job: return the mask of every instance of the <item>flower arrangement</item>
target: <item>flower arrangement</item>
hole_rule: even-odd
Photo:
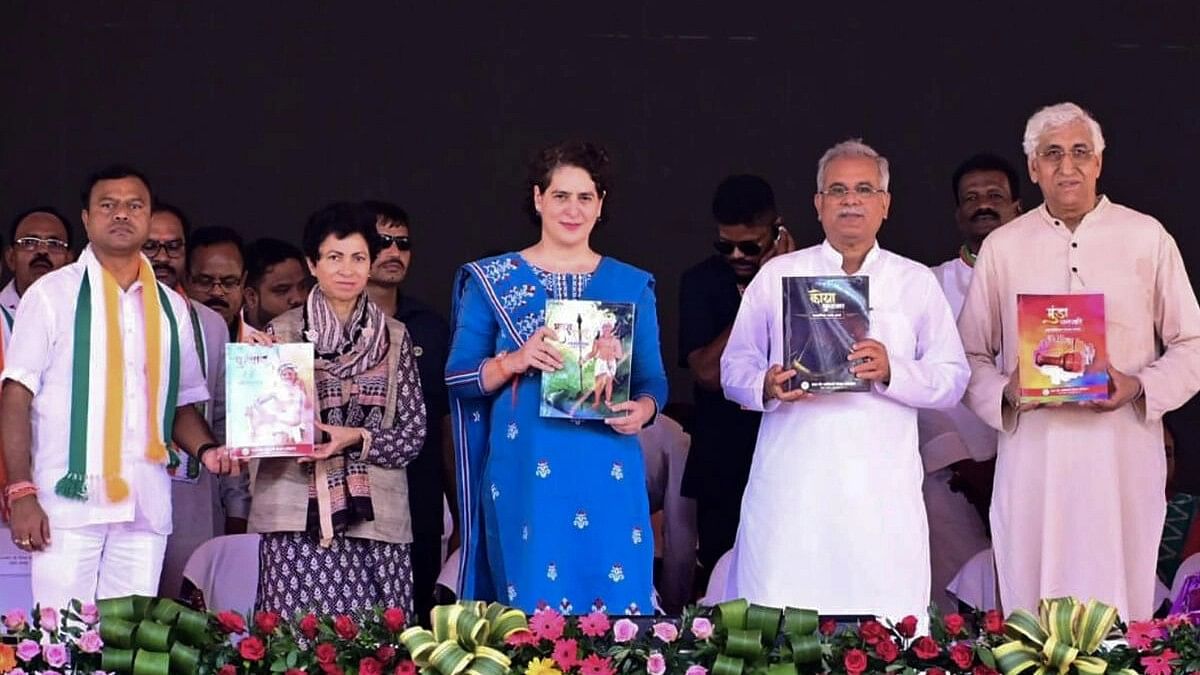
[[[35,608],[31,615],[16,609],[0,616],[0,675],[197,672],[203,675],[495,675],[788,675],[827,673],[838,675],[992,675],[1042,672],[1171,675],[1200,671],[1200,615],[1180,615],[1161,620],[1120,625],[1114,609],[1097,602],[1083,603],[1067,598],[1043,601],[1037,614],[1017,610],[1006,620],[997,612],[969,615],[931,613],[926,631],[916,617],[840,625],[806,610],[781,610],[735,601],[708,608],[688,608],[679,618],[611,617],[601,612],[567,617],[548,607],[531,615],[494,603],[463,602],[434,609],[432,630],[408,625],[408,617],[397,607],[343,615],[300,614],[290,620],[268,611],[246,616],[231,611],[202,616],[171,601],[124,597],[86,606],[76,602],[64,610]]]

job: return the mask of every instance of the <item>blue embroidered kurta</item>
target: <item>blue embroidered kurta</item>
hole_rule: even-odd
[[[459,469],[459,492],[463,551],[459,582],[459,597],[506,602],[529,612],[545,604],[567,613],[583,614],[598,609],[614,614],[637,614],[651,610],[653,545],[641,452],[636,436],[618,434],[601,421],[580,422],[539,417],[540,371],[532,370],[489,395],[480,388],[483,364],[501,351],[514,351],[544,323],[544,304],[549,297],[635,303],[630,397],[651,396],[660,410],[666,400],[667,384],[660,351],[653,278],[648,273],[606,256],[590,277],[550,275],[531,266],[519,254],[511,253],[464,265],[455,281],[454,334],[447,369]]]

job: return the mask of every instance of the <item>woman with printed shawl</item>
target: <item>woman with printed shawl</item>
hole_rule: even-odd
[[[531,167],[532,217],[541,229],[541,240],[526,249],[469,263],[457,275],[454,296],[454,335],[447,367],[458,460],[462,545],[459,592],[462,598],[497,599],[530,612],[545,605],[571,615],[601,610],[613,614],[638,614],[652,610],[653,545],[638,430],[651,422],[666,400],[667,385],[660,352],[653,277],[646,272],[593,251],[588,243],[606,198],[608,157],[604,150],[589,143],[570,142],[542,150]],[[546,340],[557,338],[543,320],[547,299],[577,299],[632,303],[635,307],[629,401],[611,406],[624,416],[584,421],[539,417],[541,373],[561,369],[563,360]]]
[[[412,344],[403,324],[385,315],[364,293],[371,264],[382,248],[373,213],[361,205],[342,202],[325,207],[311,216],[303,234],[305,256],[317,283],[302,306],[275,317],[266,334],[251,338],[252,342],[306,342],[313,343],[317,417],[316,426],[329,437],[307,457],[261,459],[252,463],[253,491],[249,528],[262,533],[257,608],[292,616],[298,611],[343,614],[386,606],[412,612],[413,598],[410,546],[412,539],[405,466],[419,454],[425,434],[425,412]]]

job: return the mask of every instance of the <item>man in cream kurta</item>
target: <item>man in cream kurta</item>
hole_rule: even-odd
[[[918,451],[917,408],[955,406],[964,391],[969,373],[949,307],[932,273],[922,265],[879,248],[874,238],[889,208],[887,161],[859,141],[846,141],[829,150],[819,163],[816,207],[828,240],[819,245],[778,257],[764,265],[746,291],[720,365],[725,396],[748,409],[764,411],[749,481],[744,497],[728,595],[769,605],[812,607],[835,614],[923,615],[929,600],[930,573],[927,523],[921,489],[923,472]],[[867,360],[853,369],[857,376],[872,382],[871,392],[813,395],[781,386],[795,373],[774,365],[782,362],[782,277],[859,274],[870,277],[870,338],[856,344],[849,358]]]
[[[1162,415],[1186,402],[1200,387],[1200,311],[1176,243],[1157,220],[1096,195],[1104,145],[1099,125],[1075,104],[1061,104],[1041,110],[1029,120],[1024,138],[1030,173],[1046,202],[991,234],[982,248],[959,326],[973,373],[966,401],[989,425],[1001,431],[991,521],[1003,610],[1035,609],[1039,598],[1070,595],[1115,604],[1125,621],[1151,618],[1157,549],[1165,514]],[[1111,399],[1093,404],[1034,408],[1016,405],[1016,295],[1020,294],[1104,293]]]

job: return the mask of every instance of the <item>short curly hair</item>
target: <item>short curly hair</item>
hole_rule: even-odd
[[[334,202],[313,213],[309,218],[303,231],[302,244],[304,256],[315,265],[320,258],[319,247],[330,236],[340,240],[356,234],[361,235],[368,245],[369,257],[372,264],[382,249],[382,241],[378,234],[375,214],[361,203],[341,202]]]
[[[611,184],[611,159],[607,150],[598,144],[589,141],[569,140],[541,149],[530,162],[528,183],[525,188],[525,202],[527,213],[534,224],[540,225],[541,219],[529,194],[529,187],[535,185],[543,192],[548,188],[555,170],[565,166],[577,167],[587,172],[595,184],[598,196],[604,199],[607,195]],[[606,201],[605,210],[609,210]]]

